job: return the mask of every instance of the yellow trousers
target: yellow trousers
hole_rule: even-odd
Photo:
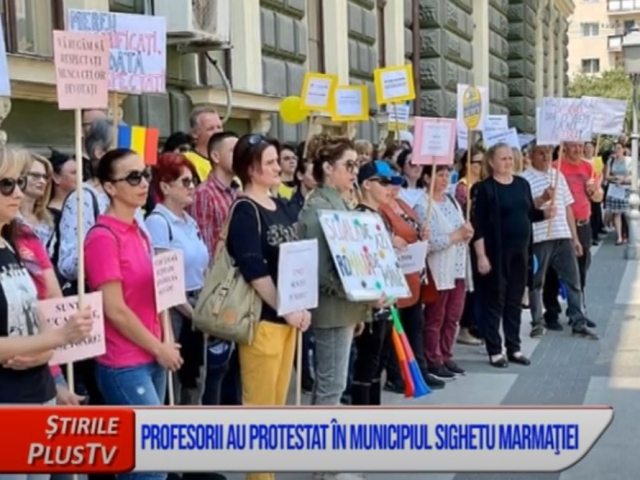
[[[290,326],[265,321],[261,321],[257,327],[252,345],[239,345],[239,357],[241,376],[243,405],[252,406],[285,406],[290,383],[296,346],[297,330]],[[265,473],[251,473],[246,476],[247,480],[275,480],[275,474]]]

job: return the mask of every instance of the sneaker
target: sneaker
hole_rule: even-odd
[[[424,380],[428,387],[429,387],[433,390],[437,390],[445,388],[446,383],[442,380],[429,373],[423,373]]]
[[[588,319],[587,318],[586,323],[587,327],[590,328],[596,328],[597,326],[598,325],[594,322]]]
[[[552,331],[562,331],[563,329],[562,325],[558,322],[556,321],[554,322],[546,322],[545,325],[546,329]]]
[[[577,336],[588,339],[593,340],[599,340],[599,336],[588,327],[584,327],[576,329],[572,329],[572,336]]]
[[[445,361],[444,366],[445,368],[456,375],[465,375],[466,371],[457,365],[454,361],[450,360],[446,362]]]
[[[389,392],[399,394],[404,394],[405,392],[404,385],[402,385],[395,383],[387,381],[384,385],[383,390]]]
[[[545,330],[544,326],[540,324],[539,324],[532,326],[531,332],[530,334],[531,338],[541,338],[544,336]]]
[[[442,380],[449,380],[454,379],[456,375],[450,371],[443,365],[438,365],[436,366],[432,366],[428,367],[428,372],[434,376]]]

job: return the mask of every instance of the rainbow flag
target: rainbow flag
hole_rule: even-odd
[[[157,162],[159,143],[159,129],[155,128],[136,126],[122,125],[118,127],[118,148],[125,148],[133,150],[142,157],[147,165],[155,165]]]

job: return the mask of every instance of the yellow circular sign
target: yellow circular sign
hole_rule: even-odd
[[[470,86],[465,91],[462,98],[463,116],[463,121],[469,130],[474,130],[478,128],[482,117],[482,101],[480,89]]]

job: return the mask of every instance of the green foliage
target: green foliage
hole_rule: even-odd
[[[570,97],[577,98],[584,96],[607,98],[624,100],[628,100],[628,106],[625,129],[629,132],[631,128],[632,96],[633,90],[632,83],[627,73],[621,68],[605,71],[598,75],[577,74],[570,82],[568,91]]]

